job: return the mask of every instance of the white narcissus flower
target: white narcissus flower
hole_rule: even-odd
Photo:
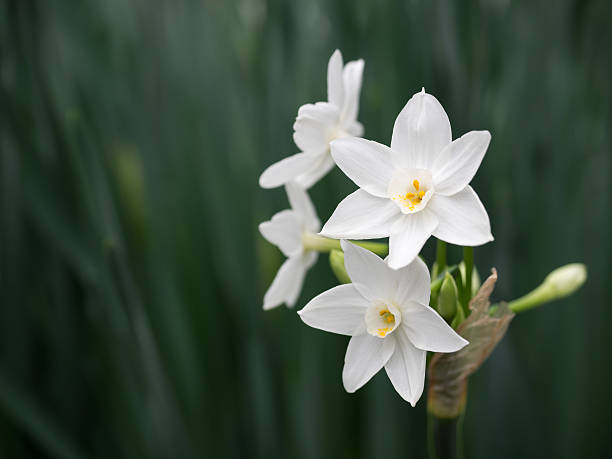
[[[317,261],[318,253],[310,250],[304,250],[302,242],[303,233],[317,233],[320,228],[320,223],[313,205],[306,191],[291,182],[285,186],[289,201],[292,209],[282,211],[274,215],[271,220],[260,224],[259,229],[264,238],[279,248],[287,258],[279,270],[264,297],[263,309],[268,310],[285,303],[290,307],[294,305],[300,293],[306,272]]]
[[[293,126],[294,130],[293,139],[302,152],[286,158],[270,166],[264,171],[259,180],[260,186],[264,188],[274,188],[293,180],[305,189],[309,188],[333,168],[334,162],[329,153],[329,144],[332,140],[348,136],[362,136],[364,127],[357,121],[357,117],[364,64],[362,59],[348,62],[344,67],[341,52],[337,49],[329,59],[327,75],[328,102],[318,102],[314,104],[305,104],[299,108],[297,118]]]
[[[399,270],[392,269],[380,258],[371,252],[342,240],[346,270],[353,283],[336,286],[312,299],[299,313],[302,320],[308,325],[322,330],[351,336],[346,355],[342,377],[345,389],[352,393],[361,387],[383,367],[399,395],[414,406],[423,392],[426,363],[426,351],[441,352],[455,352],[469,343],[460,336],[428,305],[430,294],[430,275],[424,262],[418,257],[405,267]]]
[[[365,239],[389,237],[389,265],[397,270],[411,262],[431,235],[450,243],[465,246],[477,246],[493,240],[486,210],[469,184],[481,163],[490,141],[490,133],[486,131],[472,131],[453,141],[448,117],[438,100],[423,89],[409,100],[395,121],[390,148],[376,142],[358,138],[336,139],[331,145],[331,153],[336,164],[360,188],[341,202],[323,228],[321,235],[338,239]]]

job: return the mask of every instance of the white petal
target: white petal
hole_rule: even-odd
[[[336,165],[331,156],[331,155],[326,152],[320,155],[321,159],[308,170],[294,179],[295,183],[306,189],[309,188],[317,182],[331,170]]]
[[[394,278],[390,269],[382,258],[370,251],[342,239],[341,245],[345,255],[345,267],[351,280],[362,295],[372,301],[379,300],[387,300],[391,298],[394,290]]]
[[[431,289],[430,288],[431,281],[429,271],[422,258],[416,257],[409,265],[397,270],[391,270],[392,276],[396,285],[395,299],[396,303],[400,305],[410,301],[415,301],[426,304],[429,303]]]
[[[391,149],[398,154],[393,156],[397,167],[430,169],[438,153],[452,141],[451,129],[448,117],[442,106],[434,96],[427,94],[423,91],[412,96],[396,119],[394,126],[391,144]]]
[[[437,157],[432,167],[432,172],[436,193],[444,195],[452,195],[462,190],[470,183],[482,161],[488,147],[491,137],[489,131],[471,131],[453,142],[441,151]]]
[[[328,147],[328,143],[334,131],[337,127],[339,119],[339,109],[335,106],[331,104],[323,102],[319,102],[315,104],[308,104],[301,107],[298,112],[298,116],[293,126],[294,131],[293,138],[297,146],[304,152],[320,152],[327,151]]]
[[[302,249],[302,221],[298,215],[292,210],[284,210],[274,215],[270,221],[263,222],[259,226],[259,230],[263,237],[274,245],[278,246],[285,256],[289,257],[300,253]]]
[[[338,204],[337,208],[322,229],[321,234],[327,237],[342,239],[369,239],[389,236],[392,224],[400,214],[399,208],[390,199],[375,197],[363,190],[359,189],[348,196]]]
[[[346,137],[331,142],[331,154],[335,162],[344,173],[357,185],[372,195],[384,198],[388,197],[387,189],[395,170],[391,162],[391,150],[386,146],[373,141],[355,137]]]
[[[357,119],[357,117],[359,106],[359,99],[362,83],[362,78],[364,66],[364,61],[361,59],[349,62],[345,66],[343,72],[344,94],[344,101],[341,112],[341,118],[343,123],[351,123]]]
[[[438,223],[436,216],[426,208],[416,213],[404,215],[392,226],[389,242],[389,248],[388,265],[394,269],[402,268],[414,260],[427,240],[431,235],[435,229]]]
[[[324,124],[329,125],[334,124],[339,119],[339,109],[334,105],[327,102],[317,102],[313,104],[303,104],[298,110],[296,121],[302,118],[308,118],[317,120]]]
[[[404,327],[400,326],[395,330],[394,334],[396,341],[395,351],[385,366],[386,372],[393,386],[400,396],[414,407],[421,396],[424,388],[426,361],[426,352],[414,347],[406,335]]]
[[[408,337],[414,346],[425,351],[440,352],[455,352],[462,348],[469,343],[454,331],[435,310],[428,306],[415,302],[410,302],[401,306],[402,310],[402,325]]]
[[[287,183],[285,186],[289,201],[293,210],[299,215],[309,231],[318,232],[320,228],[320,222],[318,218],[312,202],[307,193],[302,187],[294,183]]]
[[[264,296],[263,310],[268,310],[278,306],[285,302],[290,308],[294,305],[301,290],[306,270],[306,257],[300,256],[296,256],[287,259],[280,268],[272,283]]]
[[[364,332],[364,334],[353,336],[350,340],[345,357],[345,362],[342,376],[345,390],[350,393],[354,392],[361,387],[385,365],[393,353],[395,346],[395,340],[391,336],[388,338],[379,338]]]
[[[321,160],[322,154],[312,153],[299,153],[288,157],[268,167],[262,174],[259,179],[259,185],[263,188],[274,188],[283,185],[316,166]]]
[[[437,238],[456,245],[473,246],[484,244],[493,240],[488,214],[471,186],[467,186],[461,191],[451,196],[434,195],[427,206],[437,216],[439,223],[433,234]]]
[[[344,127],[344,130],[349,134],[356,137],[362,137],[364,133],[364,129],[363,125],[359,122],[355,121],[349,125]]]
[[[343,66],[343,61],[341,51],[336,50],[329,59],[327,71],[327,81],[328,101],[339,108],[343,106],[344,99],[343,76],[342,78]]]
[[[310,301],[303,309],[298,312],[303,322],[312,327],[334,333],[342,334],[351,336],[359,332],[363,332],[365,324],[364,319],[369,302],[358,291],[353,284],[346,284],[337,286],[320,294]]]

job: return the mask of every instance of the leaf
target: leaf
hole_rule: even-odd
[[[456,353],[435,353],[430,362],[428,373],[429,384],[428,395],[428,410],[435,416],[441,418],[453,418],[458,416],[464,409],[467,392],[467,378],[481,366],[505,334],[509,324],[515,314],[509,310],[506,303],[501,303],[493,315],[489,315],[490,297],[497,280],[497,272],[493,267],[491,276],[487,279],[469,305],[471,312],[468,318],[458,327],[457,332],[471,343]]]

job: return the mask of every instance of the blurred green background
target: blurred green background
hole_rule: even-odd
[[[368,138],[389,144],[394,118],[411,95],[424,87],[439,98],[448,112],[455,137],[473,129],[490,129],[493,141],[473,184],[489,212],[496,241],[476,250],[476,262],[483,277],[492,265],[501,273],[494,300],[512,299],[535,287],[552,268],[575,260],[589,264],[589,282],[573,297],[517,317],[499,347],[471,381],[465,429],[467,457],[611,457],[612,390],[610,263],[611,251],[612,3],[605,1],[390,1],[355,0],[287,2],[279,0],[198,1],[106,0],[88,2],[12,0],[0,6],[0,456],[4,458],[366,458],[425,457],[425,398],[413,409],[398,397],[383,372],[352,396],[342,389],[341,370],[347,338],[305,327],[292,309],[261,312],[262,296],[284,257],[258,234],[256,225],[288,205],[283,190],[259,190],[256,180],[265,167],[297,150],[291,139],[292,124],[300,104],[326,99],[325,69],[331,52],[339,47],[347,60],[363,57],[366,62],[360,114]],[[354,185],[336,169],[311,191],[323,222]],[[297,307],[335,283],[325,256],[309,274]],[[424,253],[432,261],[431,240]]]

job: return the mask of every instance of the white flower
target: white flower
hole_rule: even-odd
[[[475,192],[469,185],[483,158],[490,141],[489,131],[472,131],[453,141],[448,117],[438,100],[423,90],[411,98],[396,119],[390,147],[360,138],[348,138],[336,140],[331,145],[332,158],[348,177],[360,187],[341,202],[323,228],[321,235],[339,239],[364,239],[389,237],[389,265],[396,269],[404,266],[415,258],[426,241],[432,235],[449,243],[466,246],[480,245],[493,240],[487,213]]]
[[[342,240],[347,272],[353,283],[337,286],[319,295],[309,302],[299,313],[305,323],[318,329],[351,336],[345,358],[343,373],[343,383],[347,392],[355,392],[383,367],[399,395],[414,406],[423,392],[426,362],[426,351],[441,352],[455,352],[469,343],[452,330],[436,311],[428,306],[430,294],[430,275],[424,262],[418,257],[410,264],[399,270],[394,270],[372,252]]]
[[[272,283],[264,296],[263,310],[269,310],[285,302],[290,308],[294,305],[301,290],[306,272],[317,260],[318,252],[303,249],[302,239],[303,233],[317,233],[320,228],[320,223],[313,205],[306,191],[294,184],[290,183],[285,186],[292,210],[284,210],[274,215],[270,221],[263,222],[259,226],[260,232],[266,240],[279,247],[287,259],[280,268]]]
[[[329,144],[332,140],[348,136],[362,136],[364,127],[357,121],[364,60],[350,61],[344,67],[341,52],[337,49],[329,59],[327,76],[328,94],[328,102],[318,102],[314,104],[306,104],[300,107],[294,126],[293,139],[302,152],[286,158],[267,168],[260,177],[259,183],[262,188],[274,188],[293,180],[306,189],[310,187],[331,170],[334,164],[329,152]]]

